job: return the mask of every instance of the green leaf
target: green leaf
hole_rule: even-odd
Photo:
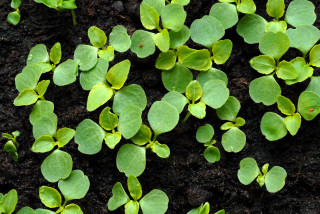
[[[280,191],[284,186],[285,184],[285,179],[287,176],[287,174],[284,168],[278,166],[274,166],[266,175],[265,180],[265,184],[268,191],[268,192],[273,193]]]
[[[131,64],[129,60],[124,60],[112,66],[108,72],[106,77],[108,81],[112,86],[114,89],[118,90],[123,87],[124,84],[127,79],[129,72]]]
[[[50,83],[50,80],[43,80],[37,84],[36,89],[36,90],[39,95],[39,97],[43,97],[46,92],[48,87]]]
[[[291,29],[293,28],[288,29],[286,33],[288,35],[290,42],[290,47],[296,48],[302,52],[305,57],[307,54],[314,45],[319,41],[320,37],[320,31],[315,26],[309,25],[300,25],[295,29]]]
[[[269,112],[265,113],[261,120],[260,128],[262,133],[266,138],[267,140],[271,141],[275,141],[280,139],[286,136],[287,132],[287,128],[286,127],[284,118],[283,118],[277,114],[272,112]]]
[[[13,153],[17,152],[17,149],[14,143],[10,140],[10,141],[7,142],[4,147],[4,150],[9,153]]]
[[[176,62],[177,57],[174,51],[168,50],[170,51],[160,53],[156,61],[155,67],[158,69],[163,70],[169,70],[173,68]]]
[[[151,127],[155,134],[156,135],[158,135],[173,130],[178,123],[179,119],[179,114],[176,108],[164,101],[157,101],[152,104],[152,105],[148,113],[148,120]]]
[[[209,51],[208,50],[208,49],[197,50],[189,48],[186,46],[181,46],[177,48],[178,59],[179,63],[191,69],[197,70],[200,71],[205,71],[211,68],[212,66],[211,56]]]
[[[252,100],[256,103],[262,103],[265,105],[270,106],[268,105],[273,105],[276,101],[277,96],[281,94],[281,89],[277,82],[276,81],[273,76],[264,76],[253,80],[250,84],[249,87],[249,93]]]
[[[139,212],[139,202],[131,200],[125,204],[125,213],[128,214],[138,214]]]
[[[316,93],[309,91],[305,91],[300,94],[298,102],[298,111],[305,120],[309,121],[314,119],[320,112],[320,96]]]
[[[239,152],[243,149],[246,143],[246,136],[239,128],[235,127],[234,127],[230,129],[222,135],[222,145],[225,150],[225,151],[230,152],[238,153]]]
[[[50,59],[54,64],[58,64],[60,62],[62,54],[61,49],[61,44],[58,42],[54,44],[50,51]]]
[[[262,74],[269,74],[273,72],[276,68],[276,64],[275,60],[271,57],[267,55],[261,55],[256,57],[255,57],[250,60],[250,66],[257,71]]]
[[[7,133],[2,133],[1,137],[2,136],[4,138],[6,138],[10,140],[15,139],[12,137],[13,136]]]
[[[41,201],[46,207],[53,208],[60,207],[61,205],[61,201],[62,201],[60,193],[55,189],[47,186],[41,186],[39,189],[39,196],[41,200]]]
[[[270,22],[266,25],[265,33],[266,32],[271,32],[278,33],[276,32],[286,33],[287,29],[287,23],[284,21],[272,21]]]
[[[259,43],[259,49],[263,54],[268,55],[278,60],[286,53],[289,48],[290,45],[289,38],[286,34],[279,32],[275,33],[271,32],[266,32],[261,38],[261,39]]]
[[[143,30],[138,30],[134,32],[131,39],[131,45],[130,50],[136,54],[140,58],[145,58],[153,54],[155,51],[154,34]]]
[[[133,175],[129,175],[127,180],[127,184],[131,197],[136,201],[137,201],[141,198],[142,194],[142,188],[140,183],[138,179]]]
[[[70,175],[72,170],[73,164],[71,156],[67,153],[63,151],[59,150],[56,150],[50,154],[43,162],[41,165],[41,171],[43,175],[46,180],[52,183],[54,183],[60,180],[61,179],[66,179]]]
[[[152,134],[150,129],[146,125],[142,125],[139,130],[136,134],[136,135],[131,138],[132,142],[136,144],[137,145],[141,146],[146,144],[150,142],[151,142],[151,138]]]
[[[191,71],[190,70],[179,63],[176,63],[174,67],[171,69],[167,71],[163,71],[161,75],[162,77],[162,81],[164,85],[165,88],[169,91],[176,91],[180,93],[184,93],[185,92],[188,85],[192,80],[193,79],[193,75]]]
[[[154,189],[146,195],[140,200],[140,205],[143,213],[146,214],[163,214],[167,211],[168,207],[169,199],[166,194],[162,191],[157,189]]]
[[[55,214],[55,212],[45,209],[41,209],[39,207],[36,211],[35,209],[35,213],[38,214]]]
[[[284,60],[282,61],[281,61],[277,67],[276,71],[277,75],[277,77],[285,80],[289,80],[296,79],[298,76],[298,72],[294,66],[291,63]]]
[[[227,122],[223,124],[220,128],[222,130],[228,130],[234,127],[236,127],[234,123],[232,122]]]
[[[188,110],[191,114],[199,119],[203,119],[206,115],[206,107],[205,103],[204,103],[200,101],[199,103],[195,104],[189,104],[188,106]]]
[[[8,213],[9,214],[13,213],[13,211],[14,211],[18,201],[18,197],[17,192],[14,188],[7,193],[8,194],[3,195],[3,196],[0,201],[0,211],[6,214]]]
[[[30,115],[29,116],[29,120],[32,125],[34,125],[41,117],[47,113],[53,113],[54,109],[54,104],[52,102],[44,100],[38,100],[34,106],[33,105],[33,109]]]
[[[58,145],[60,148],[64,146],[70,142],[70,140],[72,140],[75,135],[75,130],[68,128],[62,128],[57,131],[57,133],[56,137],[58,144]]]
[[[319,96],[320,94],[320,77],[318,76],[315,76],[311,77],[311,80],[308,86],[305,90],[306,91],[311,91],[317,93]]]
[[[233,45],[232,41],[228,39],[224,40],[221,40],[217,42],[213,45],[212,50],[213,59],[216,64],[224,64],[229,58],[231,54]]]
[[[158,155],[159,157],[164,158],[168,158],[170,155],[170,151],[169,147],[165,144],[161,144],[157,141],[155,141],[152,145],[151,147],[152,151]]]
[[[273,17],[277,20],[283,16],[285,8],[284,0],[268,0],[266,8],[266,10],[269,16]]]
[[[207,143],[211,141],[214,135],[214,131],[213,127],[209,124],[205,124],[204,126],[200,126],[197,130],[196,134],[196,138],[199,143]]]
[[[199,214],[209,214],[210,210],[210,206],[208,202],[206,202],[202,207],[199,212]]]
[[[139,130],[142,124],[142,120],[141,115],[142,117],[142,112],[141,108],[135,105],[128,105],[122,109],[119,119],[118,129],[122,135],[125,139],[129,139],[133,137]]]
[[[202,94],[202,88],[200,84],[197,80],[194,80],[190,82],[186,89],[186,94],[187,98],[193,102],[193,103],[201,98]]]
[[[128,196],[122,186],[121,183],[117,182],[114,186],[112,190],[112,192],[113,196],[109,199],[108,204],[108,209],[111,211],[113,211],[117,209],[121,206],[128,202],[130,200]]]
[[[253,0],[241,0],[240,3],[237,3],[237,10],[242,13],[249,14],[253,14],[256,10],[256,6]]]
[[[240,182],[245,185],[248,185],[259,175],[260,171],[256,161],[253,158],[249,157],[247,158],[245,158],[240,161],[240,168],[237,175]]]
[[[171,49],[175,49],[180,46],[183,45],[189,40],[191,33],[188,27],[184,25],[181,29],[181,30],[177,32],[173,31],[169,31],[170,43],[170,47]]]
[[[104,138],[105,142],[110,149],[114,149],[116,145],[120,142],[121,138],[121,133],[119,132],[115,132],[113,133],[107,133]]]
[[[92,88],[89,94],[87,102],[87,110],[89,111],[93,111],[95,110],[106,103],[107,101],[111,99],[113,95],[113,91],[110,87],[105,84],[101,83],[99,83]]]
[[[45,113],[44,115],[33,124],[33,135],[35,139],[36,139],[43,135],[55,136],[57,129],[58,118],[57,117],[54,113]]]
[[[205,83],[210,80],[215,79],[224,81],[226,86],[227,86],[228,82],[228,78],[226,74],[222,71],[214,68],[210,68],[209,70],[202,72],[197,76],[196,80],[200,83],[201,87],[204,87]]]
[[[103,138],[104,140],[105,133],[101,127],[93,121],[89,119],[85,119],[80,123],[76,129],[75,138],[75,143],[78,144],[78,149],[81,153],[88,154],[92,155],[97,153],[101,150],[102,146]]]
[[[218,119],[225,120],[235,122],[237,116],[239,112],[241,107],[240,103],[237,98],[233,97],[234,96],[229,96],[229,97],[225,104],[221,107],[216,110],[217,116],[220,118]]]
[[[298,57],[290,61],[293,66],[295,67],[298,72],[298,76],[296,79],[292,80],[286,80],[285,83],[289,85],[296,84],[294,83],[302,82],[313,75],[313,69],[310,65],[306,63],[305,59],[301,57]]]
[[[160,100],[168,102],[169,104],[173,106],[177,109],[179,114],[182,112],[185,106],[188,102],[188,99],[186,97],[179,93],[175,91],[172,91],[165,94],[165,96]]]
[[[65,199],[66,200],[70,201],[71,200],[84,198],[88,191],[90,186],[90,182],[87,176],[80,170],[73,170],[70,175],[67,179],[61,180],[59,181],[58,186]]]
[[[212,16],[206,16],[208,15],[204,16],[200,19],[195,20],[191,25],[190,29],[191,33],[191,38],[194,42],[202,45],[208,47],[206,48],[211,48],[213,45],[215,43],[223,37],[225,33],[224,27],[219,20],[215,18]]]
[[[240,20],[237,26],[236,30],[239,35],[244,38],[244,41],[249,44],[254,44],[259,43],[260,39],[264,35],[267,22],[264,18],[256,14],[248,14],[243,17]]]
[[[99,57],[108,61],[109,62],[113,61],[114,59],[114,48],[112,46],[108,46],[106,49],[100,50],[98,52]]]
[[[112,108],[114,112],[118,115],[120,115],[123,109],[128,105],[134,105],[138,106],[141,110],[142,111],[146,108],[147,102],[146,94],[145,93],[141,86],[134,84],[126,86],[117,92],[116,93],[113,99],[113,106]]]
[[[141,22],[144,27],[149,30],[158,29],[159,27],[159,15],[157,11],[149,5],[146,3],[142,2],[140,5],[140,16]]]
[[[19,12],[17,11],[13,11],[15,12],[10,12],[7,17],[7,21],[11,24],[15,26],[20,22],[21,17]]]
[[[25,106],[33,104],[37,101],[39,96],[38,95],[34,90],[30,89],[25,89],[15,98],[14,103],[15,106]]]
[[[106,77],[106,75],[108,71],[109,64],[107,60],[100,58],[99,57],[97,64],[91,69],[89,71],[83,72],[80,73],[80,84],[83,90],[91,90],[96,84],[101,83],[105,83]]]
[[[99,28],[95,26],[93,26],[88,29],[88,36],[90,40],[90,43],[94,46],[98,48],[103,48],[105,45],[107,41],[107,37],[105,33]]]
[[[24,207],[18,211],[17,214],[36,214],[36,213],[32,208],[28,207]]]
[[[224,3],[214,3],[210,10],[210,14],[209,15],[214,17],[218,20],[220,21],[224,28],[225,29],[231,28],[232,27],[238,23],[238,14],[236,6],[232,4]]]
[[[40,66],[42,73],[46,73],[50,71],[52,71],[53,67],[53,65],[49,63],[43,62],[39,62],[41,63],[36,64]]]
[[[76,63],[80,66],[80,70],[83,71],[87,71],[93,68],[96,64],[98,59],[97,56],[98,52],[98,48],[92,46],[86,45],[78,45],[74,53],[74,59]]]
[[[291,100],[281,95],[278,95],[277,98],[277,104],[279,109],[283,114],[288,115],[292,115],[294,114],[296,110],[295,106],[291,101]]]
[[[15,78],[15,85],[18,91],[21,92],[26,89],[31,89],[35,90],[38,82],[42,73],[41,67],[38,65],[27,65],[27,66],[23,68],[22,72],[18,74]]]
[[[145,169],[146,165],[146,150],[144,147],[140,147],[132,144],[125,144],[120,147],[120,148],[117,154],[116,160],[116,164],[119,171],[125,173],[126,176],[133,175],[137,177],[138,176],[142,174]]]
[[[125,52],[129,49],[131,45],[131,41],[130,37],[127,32],[127,29],[124,27],[120,25],[118,25],[113,28],[111,33],[109,35],[109,42],[112,47],[118,52]]]
[[[117,128],[118,123],[118,119],[117,115],[114,114],[110,112],[111,108],[109,107],[105,107],[107,108],[104,108],[99,117],[99,122],[100,126],[106,130],[113,130],[116,126]]]
[[[210,146],[206,148],[204,152],[204,156],[207,161],[211,163],[214,163],[220,160],[220,152],[218,148],[213,146]]]
[[[203,88],[203,94],[201,100],[201,101],[212,108],[217,109],[224,105],[224,103],[228,100],[229,94],[229,90],[226,86],[224,81],[220,80],[213,79],[206,82]]]
[[[36,140],[32,146],[31,150],[34,152],[39,153],[43,153],[51,151],[54,147],[55,146],[55,142],[53,138],[52,137],[47,135],[42,135],[44,136],[41,136]]]
[[[310,65],[317,67],[320,67],[320,45],[315,45],[317,46],[314,46],[310,52]]]
[[[156,46],[163,52],[167,52],[169,49],[170,43],[170,39],[169,34],[167,30],[168,29],[164,29],[159,33],[157,33],[154,37],[154,41]]]
[[[159,15],[162,9],[165,5],[165,0],[143,0],[142,2],[146,3],[156,10],[159,13]]]
[[[32,47],[28,55],[27,60],[27,65],[36,64],[40,63],[41,62],[49,62],[49,55],[46,46],[43,44],[39,44],[33,47]]]
[[[172,0],[171,3],[172,4],[180,4],[184,6],[189,4],[190,2],[190,0]]]
[[[287,116],[285,119],[285,124],[289,132],[292,136],[296,135],[296,134],[298,131],[301,125],[301,115],[298,113],[296,113],[291,116]]]
[[[315,7],[313,3],[307,0],[295,0],[291,2],[290,3],[287,9],[285,17],[286,22],[295,27],[297,27],[304,24],[313,25],[316,20]]]
[[[12,0],[10,5],[12,9],[13,8],[14,9],[18,9],[21,4],[21,0]]]
[[[53,80],[56,85],[60,86],[64,86],[72,83],[75,82],[78,75],[78,65],[74,60],[70,59],[68,59],[68,60],[58,65],[54,72],[53,76]]]
[[[178,4],[169,4],[162,8],[161,13],[160,12],[162,24],[165,29],[169,29],[174,31],[177,32],[181,30],[184,25],[185,20],[187,15],[182,5]],[[174,16],[172,15],[173,13],[174,15]]]
[[[81,209],[78,205],[74,204],[70,204],[68,205],[67,205],[61,213],[62,214],[83,214],[82,210]]]

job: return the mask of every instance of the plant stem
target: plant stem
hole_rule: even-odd
[[[75,13],[73,9],[71,9],[72,19],[74,27],[75,25],[76,27],[77,22],[76,21]]]
[[[185,123],[187,120],[191,115],[191,114],[192,113],[188,112],[184,119],[183,118],[182,123]]]

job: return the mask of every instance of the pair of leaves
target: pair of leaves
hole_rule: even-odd
[[[55,0],[33,0],[38,3],[42,3],[44,4],[50,8],[57,10],[57,11],[68,10],[76,9],[77,7],[75,3],[75,0],[61,0],[63,1]]]
[[[37,85],[35,90],[31,89],[25,89],[19,93],[19,95],[15,98],[14,103],[15,107],[16,106],[30,105],[36,103],[39,98],[43,99],[48,87],[50,83],[50,80],[44,80],[40,82]]]
[[[203,143],[207,147],[204,152],[204,156],[207,161],[211,163],[212,163],[216,162],[220,160],[220,152],[218,148],[211,145],[215,143],[214,139],[213,141],[212,139],[214,135],[214,131],[213,127],[209,124],[205,124],[204,126],[200,126],[197,130],[196,134],[196,138],[199,143]]]
[[[10,214],[14,212],[16,206],[18,201],[18,198],[17,191],[13,189],[8,192],[8,193],[4,195],[1,192],[0,195],[0,211],[1,213]]]

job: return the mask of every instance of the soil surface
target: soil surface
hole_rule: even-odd
[[[270,111],[280,113],[275,105],[268,107],[253,102],[249,96],[249,83],[260,75],[251,68],[248,63],[251,58],[260,54],[257,45],[245,44],[234,28],[227,30],[225,38],[233,40],[234,47],[231,57],[226,64],[215,67],[222,70],[228,75],[230,94],[239,99],[242,106],[239,116],[244,117],[247,123],[242,129],[247,135],[246,147],[239,153],[226,153],[221,146],[221,137],[223,133],[219,129],[223,122],[218,119],[214,110],[208,109],[206,118],[201,121],[192,117],[183,125],[179,124],[172,132],[160,136],[159,141],[168,145],[172,151],[169,159],[162,159],[151,153],[147,152],[147,168],[139,178],[145,194],[155,188],[163,190],[168,196],[170,200],[167,214],[182,214],[206,201],[210,202],[212,213],[224,208],[227,213],[238,214],[250,213],[278,214],[301,213],[316,214],[320,213],[320,167],[319,116],[311,122],[302,121],[302,126],[297,135],[293,137],[289,134],[284,138],[276,142],[268,142],[260,132],[260,120],[265,112]],[[40,171],[40,166],[47,154],[37,154],[30,151],[33,143],[32,127],[28,119],[32,107],[15,107],[12,102],[18,94],[13,80],[26,64],[28,52],[36,44],[43,43],[49,48],[58,41],[62,44],[63,61],[73,57],[73,52],[78,44],[90,44],[86,33],[89,27],[95,25],[109,34],[114,26],[119,24],[125,26],[130,34],[139,29],[143,29],[139,17],[139,0],[116,1],[112,0],[77,0],[78,9],[76,11],[78,25],[73,27],[70,11],[58,12],[29,0],[23,0],[20,8],[22,15],[21,21],[15,28],[6,22],[6,15],[12,11],[9,0],[0,0],[0,132],[11,132],[17,130],[21,131],[19,155],[19,162],[16,163],[0,148],[0,192],[5,193],[14,188],[18,191],[19,199],[16,211],[25,205],[34,208],[44,207],[38,196],[39,186],[46,185],[57,188],[57,184],[48,183],[43,177]],[[89,177],[91,184],[89,192],[84,199],[75,201],[82,209],[87,214],[124,213],[122,208],[112,212],[108,211],[107,204],[113,185],[118,181],[125,185],[126,177],[117,170],[115,162],[116,153],[119,147],[112,151],[104,145],[102,151],[96,155],[90,156],[82,154],[77,150],[77,145],[73,141],[64,148],[73,157],[74,169],[81,169]],[[102,107],[90,114],[86,110],[86,101],[88,92],[82,90],[78,81],[68,86],[59,87],[51,83],[45,98],[55,103],[55,112],[59,118],[58,127],[76,128],[81,121],[87,118],[97,121]],[[254,182],[248,186],[243,185],[236,179],[240,160],[246,157],[254,157],[260,166],[268,162],[271,167],[276,165],[284,167],[288,174],[285,187],[279,193],[271,194]],[[154,101],[160,100],[166,91],[161,82],[161,72],[153,67],[157,54],[145,59],[139,59],[129,51],[123,54],[117,54],[113,64],[127,58],[133,63],[126,84],[136,83],[143,87],[148,97],[148,104],[143,120],[147,124],[146,115],[149,108]],[[196,142],[195,135],[197,128],[206,123],[212,124],[215,129],[215,138],[222,154],[220,162],[210,164],[203,157],[204,146]],[[190,26],[192,21],[209,13],[210,6],[217,1],[205,0],[193,0],[186,8],[188,15],[186,25]],[[291,86],[286,86],[282,81],[278,81],[283,89],[282,94],[297,103],[299,94],[305,89],[310,80]],[[270,20],[265,11],[267,1],[256,1],[258,14]],[[283,59],[290,60],[299,53],[290,49]],[[316,11],[320,11],[320,1],[312,0],[316,7]],[[52,79],[51,74],[46,74],[42,79]],[[315,69],[314,75],[319,75],[319,69]],[[2,148],[6,141],[2,139],[0,144]],[[319,20],[315,24],[319,28]],[[193,72],[195,77],[199,72]],[[122,145],[127,141],[121,140]],[[186,115],[186,110],[181,116]],[[287,6],[289,1],[285,1]]]

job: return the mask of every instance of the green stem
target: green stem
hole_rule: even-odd
[[[77,23],[76,21],[75,12],[72,8],[71,11],[73,24],[75,27]]]
[[[155,142],[156,138],[157,138],[158,134],[155,134],[152,140],[152,143]]]
[[[183,120],[182,119],[182,124],[186,122],[187,120],[191,115],[191,113],[189,111]]]

